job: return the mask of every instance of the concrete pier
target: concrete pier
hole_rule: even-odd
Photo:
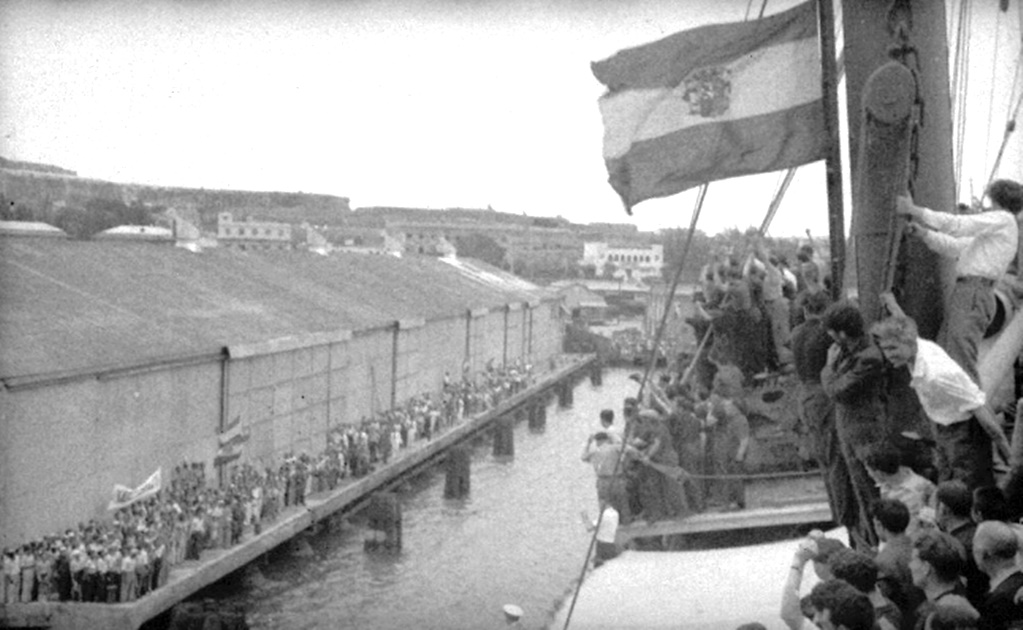
[[[510,397],[495,407],[401,453],[387,465],[359,478],[346,478],[336,490],[306,496],[306,505],[286,508],[274,522],[265,523],[262,532],[257,535],[247,531],[240,543],[228,549],[206,550],[200,560],[187,561],[173,567],[167,583],[134,602],[115,604],[68,602],[38,602],[0,606],[0,628],[52,628],[56,630],[133,630],[209,585],[255,561],[268,552],[298,535],[311,526],[362,500],[407,474],[423,467],[503,417],[512,417],[514,411],[537,400],[547,401],[552,391],[585,375],[595,357],[591,355],[568,355],[554,369],[540,376],[534,385]]]

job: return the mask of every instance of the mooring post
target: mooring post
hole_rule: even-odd
[[[515,418],[512,416],[505,416],[498,419],[496,423],[493,452],[494,456],[503,457],[507,457],[514,456],[514,422]]]
[[[401,550],[402,532],[402,521],[400,504],[397,495],[392,492],[380,492],[371,496],[368,508],[369,528],[374,531],[374,537],[365,541],[365,549],[376,549],[382,547],[387,550],[396,551]]]
[[[464,445],[458,445],[450,449],[446,463],[446,476],[444,497],[451,499],[462,498],[469,494],[470,489],[471,449]]]

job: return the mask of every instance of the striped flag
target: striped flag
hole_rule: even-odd
[[[594,75],[608,89],[598,102],[605,126],[603,153],[611,184],[629,210],[643,200],[671,195],[710,181],[793,167],[824,158],[826,144],[816,12],[814,2],[806,2],[784,12],[757,21],[710,25],[688,30],[648,44],[618,52],[611,58],[591,64]]]
[[[250,434],[247,429],[243,430],[240,416],[238,416],[225,426],[224,431],[218,436],[218,451],[214,461],[214,466],[218,466],[228,463],[237,459],[241,456],[244,448],[244,444],[249,440]]]

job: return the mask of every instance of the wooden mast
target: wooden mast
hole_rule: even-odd
[[[861,120],[859,115],[864,86],[870,74],[890,59],[888,52],[897,42],[889,31],[889,13],[893,6],[907,8],[910,17],[909,44],[917,49],[915,64],[923,109],[915,156],[919,159],[914,185],[916,203],[938,210],[952,210],[955,205],[953,160],[947,44],[944,3],[931,0],[857,0],[843,3],[844,54],[851,154],[850,163],[853,182],[861,176],[856,148],[859,144]],[[933,339],[940,325],[943,310],[933,297],[946,294],[950,285],[951,267],[915,239],[904,239],[900,247],[893,289],[905,312],[916,320],[922,337]],[[852,257],[862,264],[885,264],[884,260],[877,260],[877,246],[858,230],[867,224],[889,222],[891,217],[876,215],[887,210],[859,199],[854,187],[851,238]],[[857,278],[857,287],[860,296],[879,293],[884,287],[874,286],[864,278]]]
[[[843,293],[843,284],[846,259],[841,159],[841,152],[838,97],[838,78],[835,36],[834,0],[817,0],[822,70],[822,87],[825,127],[830,140],[826,160],[826,181],[828,201],[829,231],[832,285],[831,290],[832,298],[837,300]]]

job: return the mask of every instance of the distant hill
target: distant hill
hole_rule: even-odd
[[[43,172],[72,176],[76,176],[76,172],[52,165],[30,162],[11,160],[0,156],[0,168],[15,170],[21,170]]]
[[[249,191],[157,186],[129,183],[120,183],[80,177],[73,171],[50,165],[21,162],[0,157],[0,185],[6,206],[19,208],[18,217],[32,217],[48,222],[58,207],[87,208],[99,202],[111,202],[128,206],[139,205],[156,208],[175,208],[197,212],[206,228],[215,225],[217,214],[224,211],[232,212],[238,218],[249,216],[259,219],[294,223],[339,224],[351,210],[348,197],[295,192]]]

